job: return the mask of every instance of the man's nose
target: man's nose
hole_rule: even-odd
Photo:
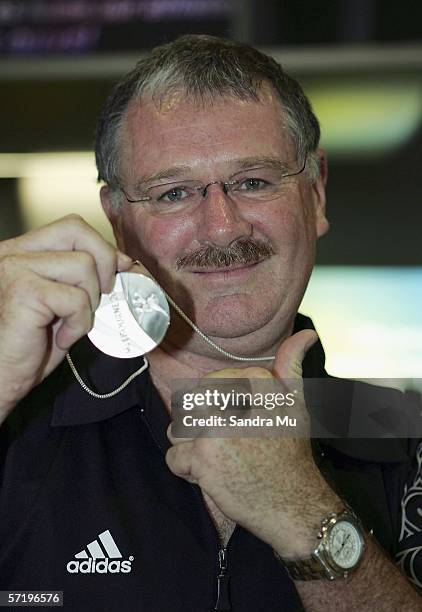
[[[226,246],[237,239],[251,236],[252,232],[252,226],[245,218],[237,203],[231,198],[230,193],[226,193],[224,183],[216,182],[212,182],[204,187],[203,194],[203,200],[199,207],[202,218],[198,226],[199,234],[198,239],[207,241],[219,246]]]

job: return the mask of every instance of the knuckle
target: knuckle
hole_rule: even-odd
[[[82,216],[76,213],[69,213],[69,214],[63,217],[59,222],[64,222],[69,224],[73,224],[78,226],[83,225],[87,225],[85,221]]]
[[[75,315],[71,317],[72,322],[71,326],[75,334],[79,337],[89,332],[92,326],[92,316],[90,308],[88,309],[83,307],[77,309]]]
[[[104,255],[104,257],[106,261],[106,265],[113,269],[113,273],[116,268],[117,262],[117,253],[113,246],[111,245],[107,242],[105,242]]]
[[[51,289],[48,282],[38,277],[31,275],[26,284],[26,290],[28,295],[30,295],[33,301],[36,300],[44,303],[47,302]],[[53,289],[57,290],[55,285]],[[57,284],[57,289],[59,286]]]
[[[83,333],[84,335],[88,333],[92,328],[93,324],[93,317],[92,315],[87,313],[87,315],[85,318],[83,326]]]
[[[78,251],[75,255],[78,259],[80,265],[86,272],[91,273],[95,271],[96,267],[95,258],[89,252],[85,251]]]
[[[86,311],[91,312],[91,308],[90,299],[88,293],[84,289],[80,288],[74,288],[74,302],[76,307],[78,311]]]

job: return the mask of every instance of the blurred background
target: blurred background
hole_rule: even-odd
[[[92,147],[96,117],[113,83],[134,65],[148,47],[190,32],[216,34],[249,42],[274,56],[288,71],[301,81],[322,124],[322,145],[327,149],[329,161],[328,214],[333,229],[320,242],[316,269],[300,310],[312,316],[325,346],[329,373],[361,379],[383,378],[397,379],[397,386],[422,389],[422,208],[421,203],[422,115],[422,13],[420,0],[318,0],[120,0],[0,0],[0,239],[8,238],[71,212],[78,212],[109,238],[111,234],[100,207]]]

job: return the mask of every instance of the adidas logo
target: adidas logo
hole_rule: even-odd
[[[88,550],[83,550],[75,555],[75,560],[68,561],[66,568],[69,573],[97,573],[101,574],[112,573],[130,573],[132,568],[131,564],[135,557],[131,556],[126,560],[122,560],[122,555],[113,538],[109,530],[100,533],[97,539],[89,543],[86,548]]]

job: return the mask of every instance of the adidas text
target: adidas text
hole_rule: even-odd
[[[76,560],[69,561],[66,566],[69,573],[97,573],[101,574],[112,573],[130,573],[132,568],[130,560],[124,560],[94,559],[90,558],[82,561]]]

